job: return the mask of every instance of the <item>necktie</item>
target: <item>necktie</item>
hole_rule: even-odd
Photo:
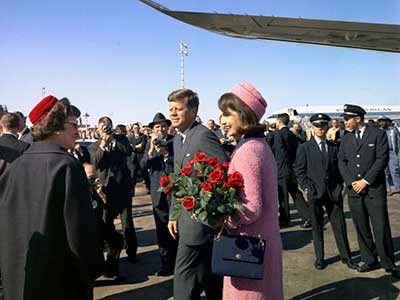
[[[327,160],[327,154],[326,143],[325,141],[321,141],[320,143],[322,155],[324,160]]]
[[[356,132],[356,139],[357,145],[359,145],[361,140],[361,133],[358,129]]]

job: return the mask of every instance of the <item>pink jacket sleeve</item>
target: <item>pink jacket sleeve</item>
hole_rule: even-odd
[[[231,163],[232,165],[232,169],[239,172],[243,175],[244,183],[244,187],[240,195],[245,210],[239,213],[240,218],[239,222],[235,222],[229,217],[226,224],[228,228],[233,229],[236,227],[254,222],[260,217],[262,210],[263,203],[262,190],[263,189],[262,184],[263,177],[262,166],[262,159],[254,152],[250,153],[247,151],[239,151],[235,155]],[[239,150],[245,150],[244,148]]]

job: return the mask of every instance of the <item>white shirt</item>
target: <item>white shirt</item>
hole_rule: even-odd
[[[319,138],[316,136],[314,136],[314,138],[317,143],[318,144],[321,151],[322,153],[322,144],[323,146],[322,142],[324,143],[325,147],[325,153],[328,153],[328,148],[326,139],[323,140]]]

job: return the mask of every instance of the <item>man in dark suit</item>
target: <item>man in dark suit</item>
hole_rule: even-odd
[[[222,297],[222,277],[211,274],[211,267],[212,239],[215,229],[211,227],[192,219],[190,213],[183,210],[181,216],[176,220],[171,219],[174,213],[174,198],[172,198],[170,217],[170,221],[168,227],[171,234],[175,239],[179,237],[179,241],[176,261],[174,273],[174,300],[196,300],[200,299],[200,294],[204,290],[208,300],[220,300]],[[178,133],[174,140],[174,156],[175,172],[177,172],[191,160],[193,159],[196,152],[204,152],[209,157],[216,157],[222,162],[227,161],[226,155],[217,138],[214,133],[195,121],[196,116],[198,111],[199,101],[197,94],[188,89],[181,89],[171,93],[168,98],[169,104],[170,117],[173,126],[177,129]]]
[[[362,263],[357,270],[361,272],[367,272],[379,268],[381,265],[396,278],[400,278],[400,270],[394,265],[394,251],[388,215],[385,175],[384,171],[388,163],[388,145],[386,133],[379,129],[365,125],[364,120],[365,110],[357,105],[345,104],[343,117],[347,129],[354,131],[343,136],[339,153],[339,169],[348,190],[348,200],[359,243]],[[371,231],[370,221],[374,232],[374,239]],[[378,262],[377,255],[379,256],[381,264]]]
[[[315,263],[315,268],[321,270],[326,267],[326,263],[324,259],[324,241],[323,237],[324,217],[324,206],[331,224],[333,232],[342,262],[352,269],[356,269],[357,265],[352,262],[350,249],[347,234],[346,224],[343,209],[343,199],[342,194],[343,182],[339,172],[337,158],[338,149],[335,143],[327,140],[326,136],[330,119],[328,115],[322,113],[313,115],[310,119],[314,134],[311,140],[299,146],[297,153],[295,167],[295,172],[300,186],[307,193],[309,208],[312,224],[313,241],[316,258]]]
[[[177,241],[169,234],[168,227],[170,203],[169,199],[165,193],[158,191],[161,177],[174,172],[174,167],[173,136],[168,135],[168,129],[171,124],[170,120],[166,119],[162,113],[157,113],[149,125],[152,130],[152,134],[151,138],[147,143],[143,159],[143,165],[150,170],[151,190],[151,194],[157,237],[161,260],[161,267],[156,274],[158,276],[167,276],[173,274],[177,249]]]
[[[220,126],[220,128],[214,131],[215,134],[219,140],[222,145],[228,157],[230,157],[234,150],[237,144],[237,140],[232,136],[228,136],[228,131],[229,133],[230,126],[226,121],[226,117],[225,117],[221,114],[219,118]]]
[[[293,169],[296,157],[296,153],[298,146],[298,142],[296,136],[288,129],[289,119],[289,115],[285,113],[281,114],[278,114],[276,124],[277,129],[274,134],[273,150],[277,164],[278,176],[279,217],[279,222],[281,227],[288,227],[290,223],[290,218],[289,195],[290,194],[295,204],[302,219],[302,228],[308,228],[312,226],[309,217],[309,213],[307,204],[298,186]]]
[[[132,200],[131,196],[132,182],[127,165],[127,158],[133,153],[126,136],[113,134],[112,123],[110,117],[101,117],[98,123],[98,133],[100,136],[100,140],[94,143],[89,146],[89,151],[92,164],[95,169],[107,199],[106,208],[106,224],[111,227],[114,226],[114,218],[118,215],[120,215],[124,236],[127,247],[126,252],[130,262],[136,261],[137,241],[135,230],[132,217]],[[111,277],[116,274],[110,274]]]
[[[145,182],[145,184],[149,194],[150,192],[150,178],[147,169],[143,166],[142,162],[145,149],[147,141],[147,136],[140,132],[140,127],[138,123],[134,123],[132,128],[134,132],[128,136],[128,140],[130,144],[133,149],[133,153],[131,158],[131,162],[133,185],[133,195],[134,197],[135,187],[136,183],[140,174]]]
[[[6,113],[1,117],[0,122],[3,128],[3,133],[0,137],[0,147],[1,145],[0,159],[3,159],[6,163],[11,163],[23,153],[29,146],[29,144],[22,141],[18,140],[18,136],[17,136],[20,124],[20,119],[18,115],[14,113]]]
[[[33,137],[32,137],[30,129],[27,127],[26,122],[26,116],[21,112],[18,111],[14,113],[19,116],[20,120],[20,123],[18,133],[18,139],[29,144],[32,144],[34,141]]]

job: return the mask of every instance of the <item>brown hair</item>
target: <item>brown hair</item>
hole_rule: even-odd
[[[18,129],[20,124],[20,117],[15,113],[6,113],[1,117],[0,121],[1,125],[6,129]]]
[[[168,99],[169,102],[177,102],[175,101],[185,100],[185,103],[188,109],[192,109],[194,108],[198,109],[199,105],[199,99],[197,93],[189,89],[179,89],[169,94]]]
[[[46,115],[46,116],[33,126],[31,131],[32,135],[35,140],[42,140],[46,139],[51,136],[54,132],[63,130],[66,119],[70,116],[71,106],[70,102],[67,98],[63,98],[58,100],[51,109]]]
[[[228,108],[238,113],[240,122],[239,134],[252,135],[261,133],[265,131],[265,126],[259,123],[256,116],[252,110],[239,98],[235,94],[231,93],[226,93],[221,96],[218,102],[218,106],[219,108],[225,116],[229,115]]]
[[[102,123],[105,124],[113,125],[111,124],[113,124],[111,118],[107,117],[109,116],[104,116],[100,118],[99,117],[98,124]]]

